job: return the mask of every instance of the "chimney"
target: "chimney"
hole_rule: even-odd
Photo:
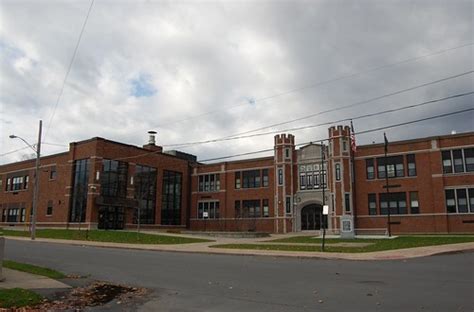
[[[161,153],[163,149],[161,146],[157,146],[156,144],[155,135],[158,133],[155,131],[150,130],[149,132],[148,130],[149,137],[148,144],[144,145],[143,144],[143,148],[151,151]]]

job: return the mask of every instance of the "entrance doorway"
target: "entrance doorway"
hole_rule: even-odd
[[[98,228],[107,230],[110,229],[124,229],[124,207],[112,206],[99,206],[99,217]]]
[[[320,230],[321,228],[321,222],[322,206],[320,205],[315,204],[311,204],[302,208],[301,213],[301,230]]]

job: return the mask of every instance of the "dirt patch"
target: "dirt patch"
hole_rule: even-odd
[[[143,288],[138,288],[101,282],[96,282],[90,285],[73,289],[72,291],[57,299],[52,301],[45,299],[41,304],[31,307],[27,307],[15,310],[16,311],[26,311],[30,312],[35,311],[63,311],[67,310],[74,311],[81,311],[85,308],[103,305],[113,300],[117,300],[117,304],[125,304],[135,299],[143,297],[147,294],[147,290]]]

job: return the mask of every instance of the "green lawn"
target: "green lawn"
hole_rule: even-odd
[[[49,229],[41,229],[36,231],[36,237],[41,238],[76,240],[123,243],[134,244],[182,244],[204,242],[211,242],[212,240],[199,239],[175,236],[165,235],[146,234],[142,233],[138,234],[136,232],[118,231],[90,230],[89,231],[83,230]],[[29,232],[3,229],[3,236],[17,236],[28,237],[30,236]]]
[[[26,306],[32,306],[40,303],[43,298],[39,295],[29,290],[18,288],[14,288],[12,289],[0,289],[0,308],[18,308]]]
[[[346,247],[325,245],[325,252],[339,252],[354,253],[369,252],[409,248],[438,245],[461,243],[470,242],[474,242],[474,236],[404,236],[391,239],[356,239],[352,240],[332,239],[327,239],[325,244],[331,244],[343,242],[349,242],[372,243],[371,245],[363,247]],[[210,246],[214,248],[243,249],[266,250],[295,251],[321,252],[321,239],[316,239],[305,236],[284,239],[269,241],[273,244],[257,243],[259,244],[228,244],[216,245]],[[286,243],[284,244],[277,244],[275,243]]]
[[[48,268],[46,268],[37,266],[23,263],[19,263],[14,261],[4,260],[3,263],[3,267],[15,270],[34,274],[44,276],[55,279],[65,278],[67,276],[62,273]]]

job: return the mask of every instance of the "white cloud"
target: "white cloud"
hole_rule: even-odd
[[[83,22],[89,6],[89,2],[25,1],[4,1],[0,3],[0,80],[0,144],[2,152],[19,149],[22,143],[7,138],[10,132],[35,141],[37,120],[42,118],[47,132],[46,141],[63,144],[96,136],[139,145],[146,141],[146,130],[158,129],[158,143],[168,144],[215,138],[307,115],[322,110],[355,102],[472,69],[474,65],[472,45],[420,60],[293,92],[286,92],[359,71],[471,42],[473,37],[473,5],[471,1],[355,1],[201,2],[174,2],[128,1],[112,2],[103,0],[95,2],[62,96],[51,124],[50,119]],[[308,124],[354,116],[370,110],[401,106],[472,89],[473,79],[471,75],[352,109],[343,110],[282,127]],[[472,114],[423,123],[390,131],[391,136],[398,139],[460,131],[473,130]],[[200,159],[272,147],[273,140],[270,136],[190,147],[183,150],[199,155]],[[360,130],[473,105],[470,97],[403,113],[358,122],[354,125]],[[326,137],[328,131],[324,127],[295,133],[298,143]],[[0,164],[21,159],[22,151],[0,157]],[[378,134],[362,136],[358,141],[365,143],[380,139]],[[44,145],[44,153],[53,153],[64,149],[59,147]]]

